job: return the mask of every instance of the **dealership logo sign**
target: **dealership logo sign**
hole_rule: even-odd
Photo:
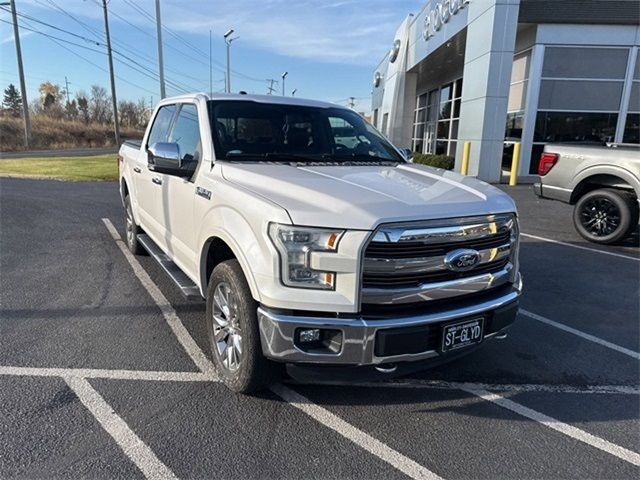
[[[456,14],[467,4],[469,0],[444,0],[437,3],[426,16],[424,21],[423,36],[424,40],[427,40],[438,32],[443,25],[448,22],[451,17]]]

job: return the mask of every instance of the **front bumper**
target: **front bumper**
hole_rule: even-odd
[[[259,307],[258,316],[263,354],[269,359],[289,363],[336,365],[381,365],[387,363],[410,362],[446,356],[439,351],[439,343],[435,340],[424,350],[416,351],[416,339],[428,335],[439,339],[442,324],[482,316],[485,320],[485,339],[491,338],[504,330],[515,320],[522,285],[518,274],[518,281],[506,289],[501,289],[495,296],[462,306],[423,314],[398,318],[370,319],[359,317],[348,318],[315,316],[305,316]],[[316,328],[340,332],[340,346],[334,351],[305,351],[298,346],[297,333],[300,329],[311,329]],[[407,344],[403,352],[403,342]]]

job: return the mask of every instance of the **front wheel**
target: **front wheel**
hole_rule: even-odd
[[[278,380],[279,374],[279,365],[269,361],[262,354],[257,316],[257,304],[253,298],[239,263],[235,259],[222,262],[215,267],[210,277],[207,294],[206,310],[208,334],[217,373],[223,383],[234,392],[249,393],[257,391]]]
[[[125,210],[126,214],[125,223],[126,243],[129,250],[135,255],[142,255],[146,253],[145,249],[139,242],[137,237],[142,231],[140,227],[135,222],[133,215],[130,197],[128,194],[125,198]]]
[[[630,194],[613,189],[598,189],[588,193],[579,199],[574,208],[573,220],[576,229],[582,237],[592,242],[603,244],[612,244],[622,239],[638,224],[638,204]]]

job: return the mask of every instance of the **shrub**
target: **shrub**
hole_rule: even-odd
[[[54,149],[86,147],[107,147],[115,144],[112,124],[85,123],[79,120],[73,121],[62,119],[55,119],[42,115],[34,115],[31,123],[32,135],[30,149],[36,150],[41,149]],[[23,126],[21,118],[0,116],[0,151],[14,151],[23,149]],[[122,127],[121,132],[121,138],[141,138],[144,133],[144,128]]]
[[[412,160],[413,160],[413,163],[427,165],[433,167],[440,168],[448,170],[453,170],[455,163],[455,158],[450,156],[444,155],[424,154],[418,153],[414,153]]]

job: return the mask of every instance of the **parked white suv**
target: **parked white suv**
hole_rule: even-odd
[[[401,373],[468,352],[488,338],[504,336],[504,330],[514,321],[521,289],[518,267],[518,224],[513,199],[488,184],[447,171],[411,164],[367,122],[350,109],[321,102],[271,96],[195,94],[165,99],[158,105],[142,142],[125,142],[120,151],[120,187],[126,211],[127,244],[133,253],[149,252],[168,272],[186,296],[206,298],[206,320],[215,364],[222,380],[234,391],[251,392],[277,379],[285,364],[292,375],[340,376],[345,372],[358,378]]]

